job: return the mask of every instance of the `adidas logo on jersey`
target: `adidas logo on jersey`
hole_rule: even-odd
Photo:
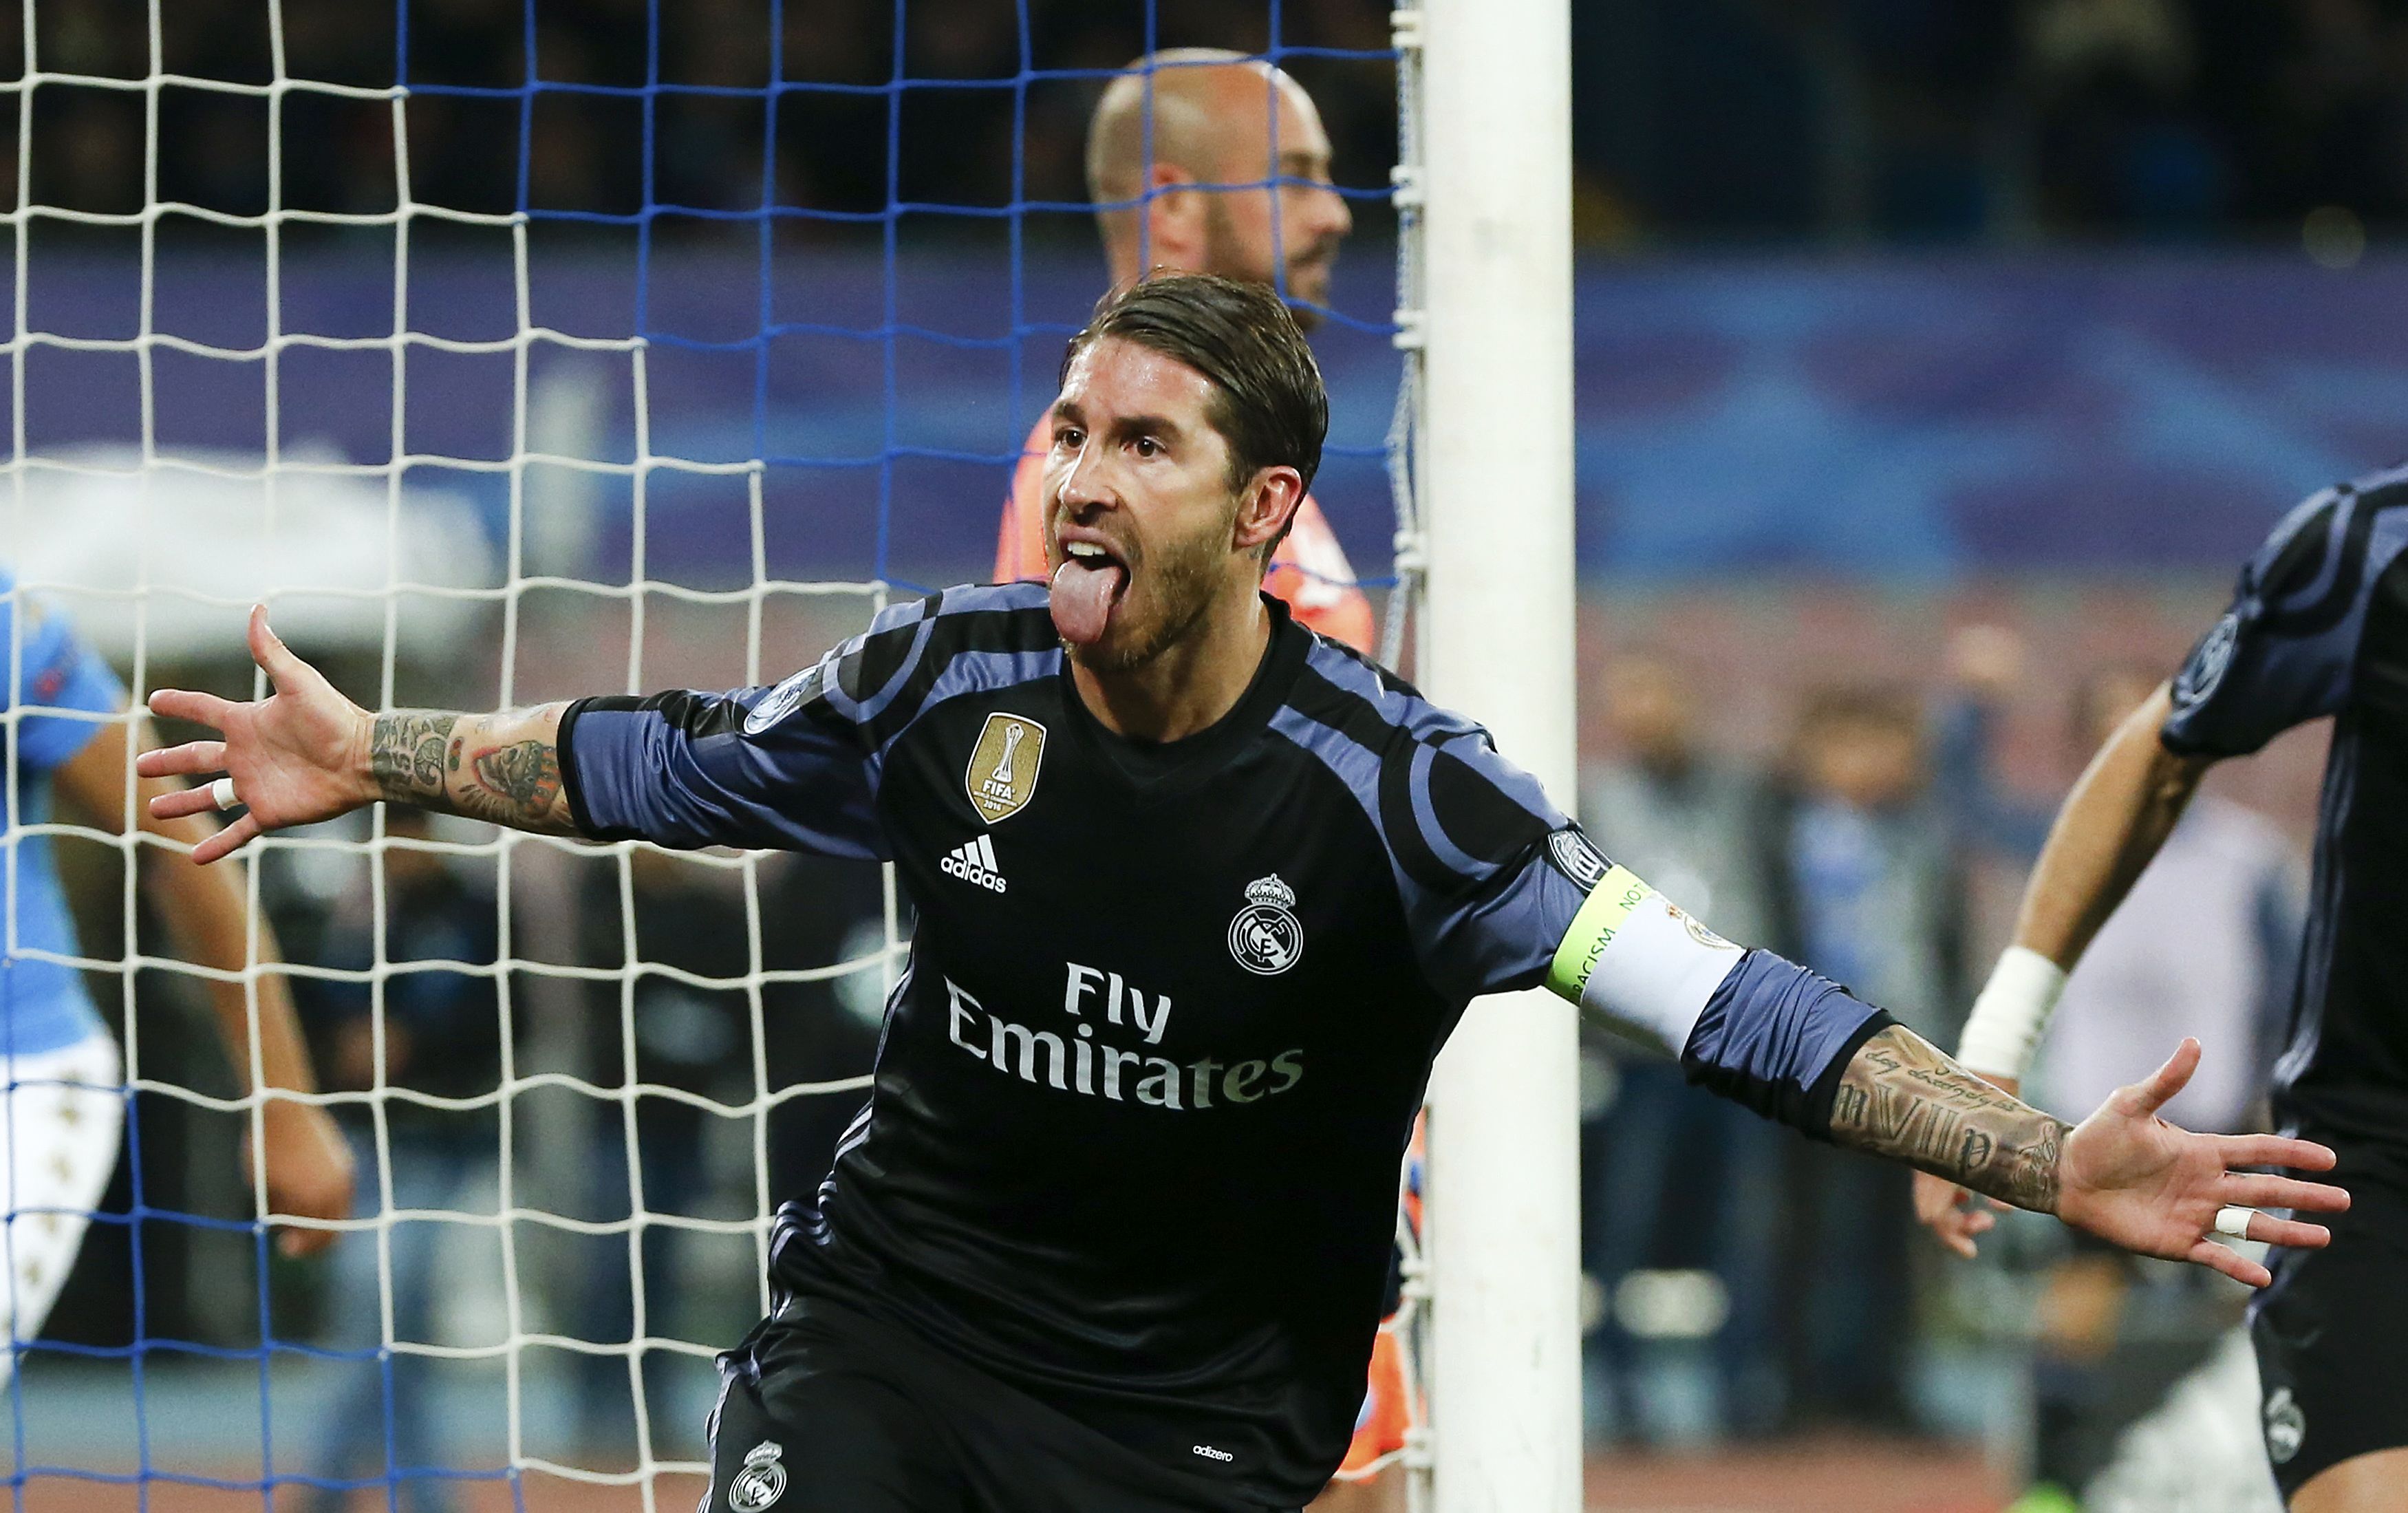
[[[946,853],[940,860],[941,870],[953,876],[1000,894],[1008,889],[1007,880],[1001,875],[991,838],[982,832],[972,840]]]

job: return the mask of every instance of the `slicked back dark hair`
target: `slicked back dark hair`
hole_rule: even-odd
[[[1303,334],[1284,303],[1268,286],[1203,274],[1154,275],[1107,295],[1065,351],[1062,378],[1082,352],[1105,337],[1127,340],[1179,361],[1205,376],[1214,392],[1206,418],[1229,446],[1231,488],[1238,489],[1264,467],[1293,466],[1309,490],[1318,467],[1329,420],[1326,387]]]

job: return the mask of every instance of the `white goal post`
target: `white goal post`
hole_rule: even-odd
[[[1424,394],[1417,445],[1426,582],[1418,670],[1430,697],[1484,721],[1505,752],[1569,806],[1576,791],[1570,10],[1567,0],[1429,0],[1398,17],[1403,68],[1418,70],[1419,126],[1407,128],[1403,180],[1422,189],[1419,306]],[[1578,1290],[1577,1019],[1573,1006],[1537,989],[1475,1003],[1440,1059],[1430,1094],[1428,1232],[1433,1318],[1430,1372],[1436,1505],[1440,1513],[1576,1513],[1581,1505]]]

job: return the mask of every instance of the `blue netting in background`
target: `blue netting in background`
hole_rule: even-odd
[[[1061,354],[1106,281],[1080,162],[1087,110],[1117,68],[1153,48],[1209,44],[1273,58],[1315,95],[1356,223],[1314,343],[1332,390],[1333,428],[1315,493],[1367,585],[1389,583],[1394,518],[1386,463],[1400,367],[1392,339],[1396,75],[1383,3],[891,0],[404,4],[388,27],[330,0],[182,0],[145,7],[30,0],[22,26],[0,29],[7,136],[22,167],[17,262],[21,522],[96,519],[137,486],[162,534],[150,595],[95,593],[71,605],[138,692],[184,675],[239,692],[249,676],[199,615],[240,596],[232,561],[173,562],[176,522],[252,512],[295,617],[351,571],[309,532],[394,516],[402,554],[353,619],[322,605],[315,643],[364,698],[475,705],[637,682],[738,680],[824,637],[877,596],[987,576],[1003,492]],[[93,883],[83,947],[103,1012],[137,1050],[122,1165],[72,1282],[12,1385],[12,1485],[30,1506],[184,1506],[203,1490],[401,1507],[524,1506],[559,1467],[650,1502],[652,1476],[698,1455],[710,1347],[729,1344],[760,1303],[754,1214],[784,1175],[751,1134],[752,1045],[720,1046],[744,1086],[697,1081],[696,1134],[665,1096],[586,1160],[584,1122],[538,1111],[551,1075],[659,1079],[656,1047],[588,1046],[539,1010],[580,1003],[575,910],[518,928],[507,973],[462,972],[507,1045],[460,1054],[509,1071],[386,1101],[382,1122],[344,1093],[364,1160],[361,1204],[462,1216],[392,1224],[385,1257],[362,1231],[340,1266],[274,1259],[236,1161],[246,1115],[187,980],[125,965],[135,945],[165,954],[112,874]],[[447,976],[346,957],[344,903],[368,873],[364,855],[297,852],[263,869],[262,896],[293,961],[327,970],[297,989],[335,1088],[362,1086],[337,1028],[375,993],[389,1029],[406,994]],[[595,1163],[680,1197],[658,1246],[558,1180]],[[480,842],[452,837],[466,890],[490,910],[528,884]],[[597,1312],[581,1294],[640,1261],[661,1278]],[[42,568],[61,595],[113,571],[107,555]],[[681,1343],[629,1373],[624,1340],[649,1305],[648,1336]],[[599,1395],[576,1339],[619,1340]],[[64,535],[48,525],[8,550],[41,558]],[[844,883],[759,880],[815,900]],[[426,956],[492,961],[490,944]],[[734,613],[715,631],[676,614]]]

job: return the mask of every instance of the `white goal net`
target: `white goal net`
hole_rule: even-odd
[[[485,709],[587,694],[774,683],[898,598],[989,574],[998,507],[1062,346],[1103,283],[1077,173],[1077,127],[1113,64],[1151,46],[1209,41],[1274,57],[1322,98],[1359,236],[1315,344],[1334,390],[1332,445],[1317,489],[1401,659],[1424,556],[1417,515],[1422,376],[1417,13],[1372,17],[1369,32],[1250,0],[1187,17],[1047,22],[1010,1],[552,7],[406,3],[394,12],[298,0],[24,0],[0,89],[14,105],[7,534],[15,670],[29,625],[66,616],[128,687],[262,692],[240,641],[251,603],[363,705]],[[24,682],[10,720],[9,888],[36,837],[52,845],[80,930],[74,951],[7,950],[79,967],[124,1053],[126,1152],[73,1281],[11,1384],[12,1467],[37,1505],[177,1506],[278,1488],[314,1506],[689,1506],[719,1351],[765,1309],[769,1214],[810,1195],[866,1087],[879,1016],[911,928],[890,871],[867,864],[564,843],[382,810],[265,842],[244,872],[257,927],[242,971],[213,974],[171,947],[142,872],[180,863],[116,815],[29,805],[13,734],[43,697]],[[199,989],[211,980],[292,993],[360,1167],[359,1201],[330,1261],[274,1257],[264,1176],[242,1163],[262,1103],[215,1049]],[[1412,1434],[1373,1467],[1430,1464],[1418,1364],[1428,1282],[1410,1229],[1400,1238]]]

